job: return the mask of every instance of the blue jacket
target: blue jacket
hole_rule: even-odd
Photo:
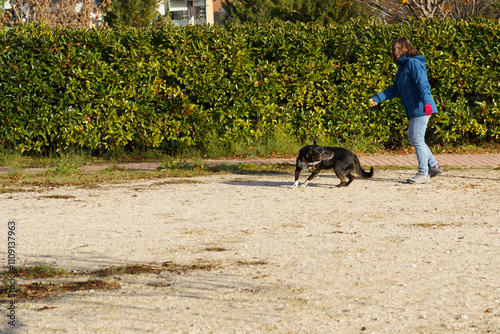
[[[428,81],[427,72],[425,65],[425,58],[421,55],[410,57],[404,55],[395,62],[399,65],[397,73],[392,85],[382,92],[375,95],[371,98],[377,103],[394,98],[400,94],[403,106],[409,119],[425,115],[423,108],[425,104],[430,104],[433,109],[433,113],[438,113],[436,105],[431,93],[431,88]]]

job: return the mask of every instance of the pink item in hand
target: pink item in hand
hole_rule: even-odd
[[[432,115],[433,112],[432,107],[430,104],[426,104],[425,106],[424,104],[424,112],[426,116],[428,116]]]

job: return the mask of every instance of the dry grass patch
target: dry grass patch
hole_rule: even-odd
[[[202,181],[198,180],[189,179],[181,178],[176,178],[174,179],[170,179],[162,181],[152,183],[151,186],[165,185],[172,184],[194,184],[203,183]]]
[[[31,192],[34,190],[32,189],[22,188],[18,188],[6,187],[4,186],[0,188],[0,194],[7,193],[27,192]]]
[[[72,199],[77,197],[70,195],[44,195],[42,196],[38,196],[41,198],[58,199]]]
[[[113,282],[107,282],[99,280],[89,280],[81,282],[64,282],[60,283],[48,282],[39,282],[17,285],[15,291],[15,298],[8,298],[9,294],[12,295],[12,291],[10,291],[9,286],[6,284],[0,288],[0,304],[7,302],[11,299],[15,299],[16,301],[29,300],[34,300],[48,298],[63,293],[88,290],[110,290],[117,289],[121,286]]]
[[[90,272],[90,275],[94,275],[100,277],[114,276],[126,274],[148,274],[159,273],[162,271],[160,267],[154,265],[140,264],[134,264],[136,265],[118,266],[112,266],[108,268],[101,269],[94,271]]]
[[[196,262],[192,264],[177,264],[173,262],[169,261],[162,263],[162,266],[163,270],[170,272],[177,273],[184,273],[189,271],[200,270],[212,270],[220,267],[220,265],[216,263],[210,262],[203,262],[205,261]]]
[[[13,300],[19,301],[26,300],[31,300],[47,298],[63,293],[76,291],[89,290],[107,290],[120,288],[118,284],[111,282],[106,282],[98,280],[74,281],[53,282],[49,281],[44,282],[40,281],[23,284],[17,284],[17,279],[28,280],[67,277],[73,277],[77,275],[66,270],[45,265],[36,265],[34,266],[17,268],[11,271],[1,273],[3,278],[3,283],[0,287],[0,304]],[[11,284],[15,284],[13,290]],[[11,279],[14,278],[14,283]]]
[[[131,275],[146,274],[158,274],[164,271],[181,275],[190,271],[201,270],[211,270],[220,266],[218,264],[210,262],[197,262],[190,264],[178,264],[169,261],[164,263],[160,266],[151,264],[138,264],[123,266],[113,266],[89,272],[85,271],[77,273],[66,271],[66,270],[44,265],[40,265],[29,267],[18,268],[12,271],[2,272],[3,283],[0,287],[0,304],[15,300],[17,301],[41,299],[48,298],[63,293],[88,290],[110,290],[119,289],[120,285],[116,282],[97,279],[95,277],[114,277],[127,274]],[[24,284],[18,284],[15,282],[14,292],[12,289],[12,282],[11,278],[24,280],[45,279],[45,281],[28,282]],[[84,281],[69,281],[63,278],[87,276],[89,278]],[[57,278],[57,281],[48,281],[47,278]]]
[[[227,251],[227,249],[223,247],[219,247],[216,246],[212,247],[208,247],[204,249],[205,251],[214,252],[222,252]]]
[[[235,262],[241,266],[250,266],[263,265],[267,265],[268,263],[267,261],[259,260],[253,260],[249,261],[243,260],[239,260]]]

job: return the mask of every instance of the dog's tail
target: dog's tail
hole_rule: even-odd
[[[356,170],[358,175],[363,178],[370,178],[373,176],[374,172],[374,171],[373,167],[371,167],[369,172],[364,171],[362,168],[358,158],[356,156]]]

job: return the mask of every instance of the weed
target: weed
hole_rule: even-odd
[[[27,279],[40,278],[58,277],[71,275],[71,273],[63,269],[53,267],[49,265],[34,265],[36,266],[24,267],[20,267],[8,272],[8,274],[13,275]],[[7,275],[6,271],[3,276]]]
[[[191,169],[191,165],[185,161],[181,161],[175,160],[171,157],[167,157],[161,165],[156,168],[160,171],[165,170],[178,170],[182,169],[184,170]]]
[[[67,161],[59,161],[54,168],[49,170],[48,173],[63,174],[77,174],[81,173],[80,166],[73,162]]]

